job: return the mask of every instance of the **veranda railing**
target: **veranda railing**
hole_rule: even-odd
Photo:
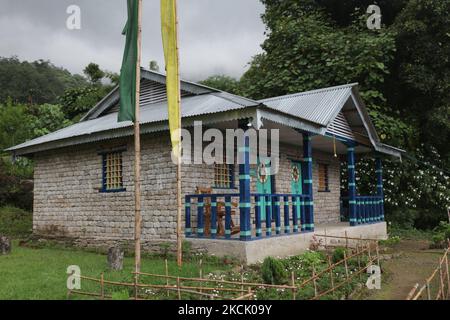
[[[240,211],[239,194],[194,194],[185,196],[185,230],[187,238],[191,236],[231,239],[235,233],[239,233],[239,228],[241,216]],[[279,235],[283,234],[296,233],[302,230],[302,217],[305,213],[305,206],[310,200],[310,196],[299,194],[263,194],[255,193],[251,195],[251,208],[250,212],[251,218],[251,231],[252,236],[259,238],[264,236],[269,237],[274,234]]]

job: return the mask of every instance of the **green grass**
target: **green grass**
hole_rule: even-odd
[[[100,273],[104,273],[105,280],[132,282],[132,272],[134,268],[134,258],[128,257],[124,259],[124,271],[114,272],[108,270],[105,255],[75,250],[67,250],[51,248],[34,249],[19,247],[15,241],[11,255],[5,256],[0,256],[0,300],[16,299],[35,300],[58,300],[67,298],[67,289],[66,285],[67,279],[67,266],[76,265],[81,267],[81,275],[100,278]],[[197,277],[199,273],[197,262],[186,262],[179,273],[175,260],[169,260],[169,274],[190,277]],[[164,259],[160,259],[156,258],[143,258],[142,263],[142,272],[165,274],[165,264]],[[230,267],[212,263],[203,263],[203,273],[226,269]],[[81,285],[83,291],[92,291],[99,292],[98,285],[83,281]],[[110,289],[116,292],[124,289],[122,288]]]

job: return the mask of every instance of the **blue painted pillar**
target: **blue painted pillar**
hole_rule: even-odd
[[[308,197],[305,201],[304,209],[305,221],[305,225],[301,227],[306,231],[314,231],[314,213],[313,190],[313,173],[312,144],[312,135],[309,133],[303,133],[303,154],[304,162],[302,167],[303,175],[303,193]]]
[[[191,236],[192,232],[191,223],[191,198],[188,196],[186,196],[185,199],[185,233],[186,237],[187,237]]]
[[[383,178],[383,169],[382,162],[381,158],[376,158],[376,165],[377,185],[377,195],[381,198],[381,202],[379,205],[379,214],[378,221],[384,221],[384,199]]]
[[[355,227],[358,223],[357,211],[356,198],[356,185],[355,162],[355,149],[354,145],[350,145],[347,150],[348,162],[348,185],[349,207],[349,211],[350,225]]]
[[[231,211],[232,205],[230,196],[226,196],[228,197],[225,197],[225,237],[228,239],[232,238],[231,237],[232,230],[231,229],[231,221],[232,223]]]
[[[244,134],[244,146],[237,150],[241,153],[240,158],[244,162],[239,164],[239,177],[240,199],[239,203],[240,209],[240,240],[246,241],[251,239],[251,221],[250,217],[251,203],[250,176],[250,149],[249,136]]]

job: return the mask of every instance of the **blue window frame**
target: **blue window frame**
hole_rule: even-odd
[[[102,153],[102,188],[101,192],[119,192],[126,191],[123,184],[123,167],[122,152],[111,152],[107,153]]]
[[[214,167],[214,188],[223,189],[233,189],[235,188],[234,165],[226,164],[215,164]]]

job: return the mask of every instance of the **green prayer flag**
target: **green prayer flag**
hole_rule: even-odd
[[[138,24],[139,0],[127,0],[128,19],[122,34],[126,35],[126,41],[121,70],[120,75],[120,82],[119,86],[120,94],[120,108],[118,116],[118,122],[129,121],[135,121],[136,88],[136,72],[138,49]]]

